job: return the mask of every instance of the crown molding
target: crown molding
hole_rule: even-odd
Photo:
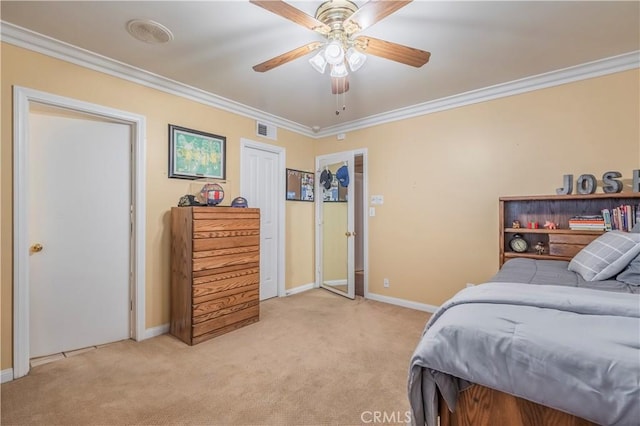
[[[0,37],[1,41],[75,64],[87,68],[155,89],[240,115],[254,119],[261,120],[309,137],[315,137],[311,128],[240,103],[147,71],[55,39],[15,25],[4,21],[0,21]]]
[[[314,139],[326,137],[387,123],[514,95],[628,70],[640,67],[640,51],[635,51],[624,54],[492,86],[374,115],[334,126],[327,127],[315,132],[309,127],[179,82],[158,75],[12,24],[0,20],[0,39],[4,42],[78,65],[197,102],[257,120],[262,120],[291,131]]]
[[[616,56],[520,79],[431,101],[371,116],[339,125],[324,128],[316,134],[316,137],[325,137],[378,125],[464,106],[528,92],[633,69],[640,68],[640,50]]]

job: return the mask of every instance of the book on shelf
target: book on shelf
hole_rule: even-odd
[[[581,225],[571,226],[570,229],[573,230],[592,230],[596,231],[601,230],[603,231],[606,230],[606,226],[603,224],[600,224],[596,225]]]
[[[574,216],[568,220],[570,230],[605,230],[605,221],[604,216],[600,215],[582,215],[580,216]]]
[[[605,230],[620,230],[629,232],[640,219],[640,205],[621,205],[610,210],[608,209],[603,209],[602,213],[605,223]]]
[[[605,231],[606,229],[604,225],[600,225],[598,226],[590,226],[592,227],[585,226],[581,226],[571,227],[570,230],[579,231]]]
[[[611,231],[612,229],[611,214],[609,210],[607,209],[603,209],[602,211],[602,215],[604,220],[605,228],[606,231]]]
[[[600,215],[577,215],[572,217],[568,220],[602,220],[604,216]]]

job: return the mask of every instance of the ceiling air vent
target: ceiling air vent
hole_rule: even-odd
[[[141,41],[152,44],[161,44],[171,42],[174,38],[172,32],[166,27],[161,24],[151,20],[139,19],[134,19],[127,22],[127,31],[135,38]]]
[[[264,137],[274,140],[278,139],[277,138],[277,127],[271,124],[263,122],[257,121],[256,124],[256,135]]]

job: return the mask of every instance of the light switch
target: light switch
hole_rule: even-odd
[[[370,217],[374,217],[376,212],[375,211],[375,207],[370,207],[369,211],[369,215]]]

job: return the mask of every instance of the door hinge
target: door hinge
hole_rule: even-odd
[[[134,301],[130,300],[130,311],[133,311],[133,302]]]

